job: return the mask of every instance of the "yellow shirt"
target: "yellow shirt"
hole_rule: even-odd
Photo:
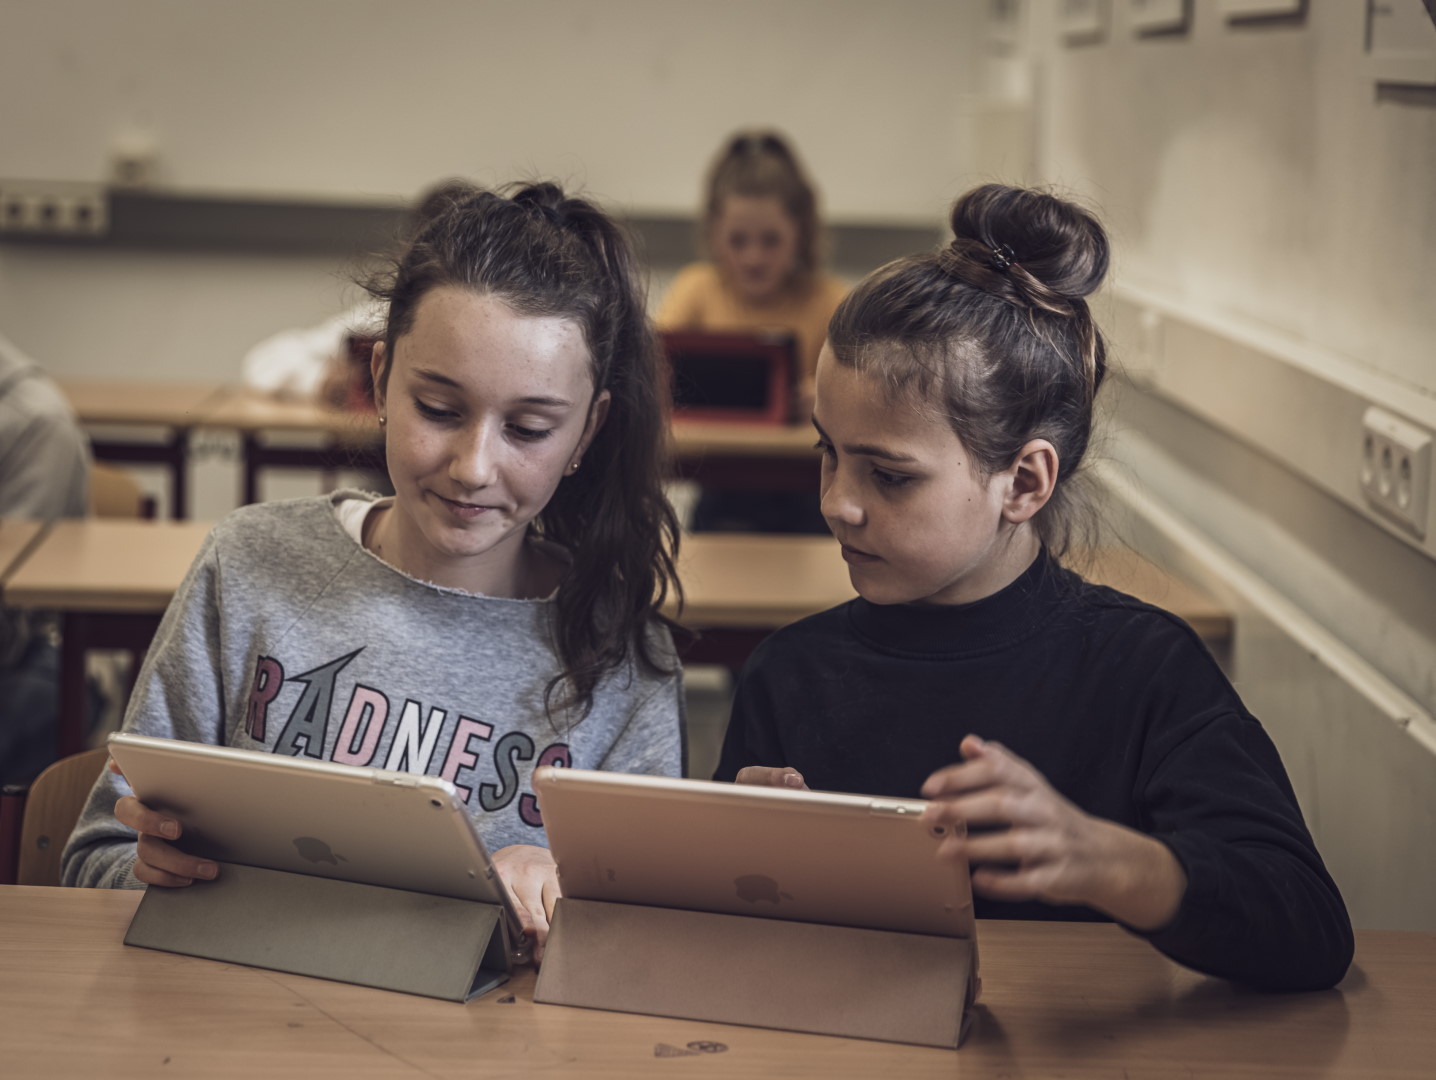
[[[692,263],[679,272],[661,305],[655,321],[661,330],[738,331],[785,330],[796,333],[800,380],[811,380],[815,372],[819,352],[826,337],[828,321],[848,290],[839,280],[824,274],[816,274],[802,295],[786,293],[770,303],[755,304],[745,300],[728,287],[713,263]]]

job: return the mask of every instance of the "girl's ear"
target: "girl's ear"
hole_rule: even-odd
[[[611,402],[611,392],[603,389],[595,398],[591,406],[587,423],[576,452],[576,457],[581,457],[590,445],[606,420]]]
[[[1003,499],[1002,516],[1008,523],[1017,524],[1030,520],[1052,497],[1059,475],[1059,461],[1056,449],[1047,439],[1036,439],[1028,442],[1020,450],[1014,464],[1007,472],[1008,486]]]
[[[380,417],[386,416],[386,381],[385,376],[388,363],[388,358],[385,343],[381,340],[375,342],[372,347],[370,364],[371,370],[371,376],[374,388],[374,402],[377,412]]]

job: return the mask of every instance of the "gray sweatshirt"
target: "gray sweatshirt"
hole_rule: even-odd
[[[378,560],[347,533],[335,513],[342,500],[374,497],[345,493],[241,508],[215,526],[166,613],[137,680],[124,725],[126,731],[446,777],[459,787],[489,851],[517,843],[547,845],[530,780],[533,767],[549,764],[678,777],[683,765],[681,674],[657,675],[635,660],[596,687],[591,712],[582,720],[543,713],[543,689],[559,669],[550,631],[553,603],[485,597],[423,583]],[[84,887],[142,887],[132,874],[136,835],[113,818],[113,804],[130,788],[106,770],[93,790],[63,856],[62,882]],[[665,628],[650,631],[660,654],[672,660],[674,647]]]

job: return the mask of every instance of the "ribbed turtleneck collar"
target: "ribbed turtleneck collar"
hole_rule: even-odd
[[[1003,649],[1026,639],[1049,622],[1065,590],[1067,574],[1043,549],[1026,571],[1006,587],[992,595],[965,605],[873,604],[859,597],[849,605],[849,622],[857,636],[870,645],[885,652],[945,658],[979,655]]]

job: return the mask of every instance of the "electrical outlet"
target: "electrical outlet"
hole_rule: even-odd
[[[1364,414],[1361,452],[1360,479],[1362,490],[1373,507],[1421,537],[1425,537],[1427,510],[1431,481],[1432,433],[1372,405]]]
[[[77,236],[101,236],[108,230],[108,200],[105,189],[101,185],[74,182],[0,181],[0,236],[9,235],[41,236],[50,235]]]

